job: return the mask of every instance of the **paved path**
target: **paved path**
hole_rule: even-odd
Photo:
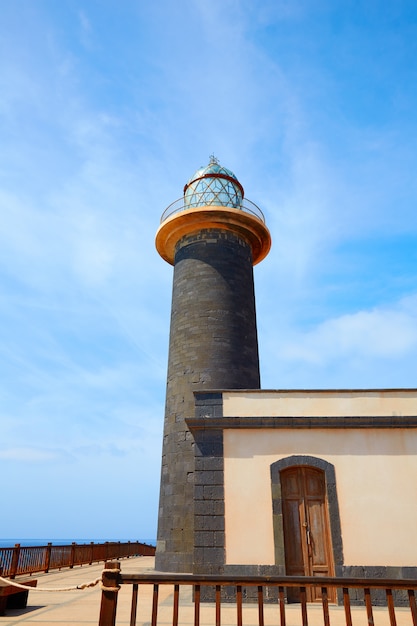
[[[30,591],[27,609],[8,610],[6,616],[0,618],[0,626],[30,625],[49,626],[98,625],[101,597],[100,585],[92,588],[67,592]],[[86,583],[101,577],[103,563],[90,566],[77,567],[33,576],[38,579],[38,588],[61,588]],[[170,626],[172,622],[173,590],[171,586],[161,584],[159,595],[158,626]],[[147,585],[139,590],[139,596],[137,622],[138,626],[150,626],[152,599],[152,585]],[[179,625],[184,626],[193,626],[194,610],[191,595],[191,588],[187,587],[180,592]],[[130,619],[131,585],[123,585],[119,592],[117,616],[117,626],[128,625]],[[154,557],[137,557],[121,560],[121,571],[125,573],[141,573],[154,570]],[[236,626],[236,607],[232,604],[223,604],[221,611],[221,626]],[[245,604],[243,608],[243,626],[256,626],[258,622],[258,606]],[[323,615],[321,605],[308,605],[308,626],[323,626]],[[201,626],[215,626],[215,610],[213,604],[201,604]],[[286,605],[286,614],[287,626],[301,626],[300,605]],[[265,626],[279,626],[279,611],[277,605],[265,605]],[[330,626],[345,626],[343,607],[330,607]],[[388,611],[384,608],[374,608],[374,626],[389,626]],[[413,626],[409,609],[396,609],[397,626]],[[357,607],[352,607],[353,626],[367,626],[366,611]]]
[[[29,591],[28,606],[24,609],[8,609],[5,616],[0,617],[0,626],[29,625],[61,626],[79,624],[98,625],[101,597],[100,585],[88,589],[62,592]],[[100,577],[103,569],[103,563],[87,565],[59,571],[53,571],[47,574],[42,573],[33,575],[38,581],[38,588],[61,588],[70,587],[90,582]],[[154,557],[138,557],[121,560],[123,572],[142,572],[148,569],[153,571]],[[130,589],[122,588],[119,594],[120,614],[123,614],[123,605],[129,604],[129,600],[125,600],[124,596],[129,596]]]

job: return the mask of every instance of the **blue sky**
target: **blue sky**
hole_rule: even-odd
[[[255,270],[262,388],[333,388],[416,387],[417,347],[417,8],[413,1],[257,0],[188,0],[148,2],[144,0],[10,0],[2,3],[0,30],[0,467],[3,478],[0,537],[143,539],[156,537],[156,527],[172,272],[154,250],[154,237],[163,209],[181,195],[184,183],[213,154],[241,180],[247,196],[264,210],[274,243],[270,254]]]

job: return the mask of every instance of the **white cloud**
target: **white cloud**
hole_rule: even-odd
[[[15,448],[9,448],[4,450],[0,450],[0,459],[26,463],[40,463],[47,462],[49,463],[59,461],[61,458],[63,453],[53,450],[29,447],[19,447]]]
[[[305,361],[312,363],[322,364],[354,357],[359,358],[378,358],[399,359],[415,351],[417,347],[417,298],[414,298],[414,310],[412,311],[401,302],[393,309],[377,309],[344,315],[334,319],[327,320],[311,331],[297,336],[294,340],[284,344],[281,354],[285,359]]]
[[[412,295],[388,306],[382,306],[326,319],[305,331],[290,319],[280,319],[274,328],[264,329],[260,344],[261,359],[267,388],[364,388],[415,387],[415,363],[417,359],[417,295]]]
[[[91,23],[85,11],[83,10],[79,10],[78,15],[80,30],[80,38],[81,42],[87,49],[91,48],[92,42],[92,28]]]

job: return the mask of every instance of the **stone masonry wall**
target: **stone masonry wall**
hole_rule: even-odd
[[[185,237],[178,242],[175,257],[167,386],[162,462],[156,569],[173,572],[192,572],[194,557],[194,440],[184,420],[194,416],[194,391],[218,389],[259,389],[260,381],[251,248],[246,241],[234,233],[217,229],[201,231]]]

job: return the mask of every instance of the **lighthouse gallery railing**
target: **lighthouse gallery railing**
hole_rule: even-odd
[[[197,197],[197,199],[191,202],[184,199],[184,197],[179,198],[168,206],[163,213],[160,219],[161,223],[174,214],[190,209],[207,206],[210,207],[234,209],[248,213],[265,223],[265,217],[261,209],[254,203],[246,198],[244,198],[239,206],[223,205],[211,201],[207,202],[203,199],[206,194],[202,193],[200,194],[196,193],[193,195]]]

